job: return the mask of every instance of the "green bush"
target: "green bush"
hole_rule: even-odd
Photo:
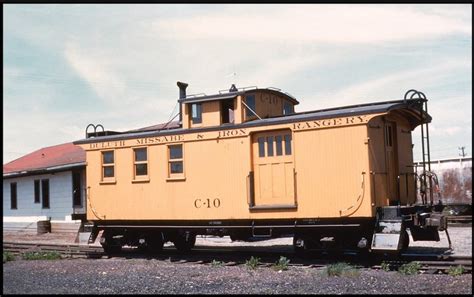
[[[381,269],[385,271],[390,271],[390,264],[385,262],[382,262],[381,265]]]
[[[398,270],[401,274],[407,275],[411,275],[418,274],[419,269],[421,268],[421,264],[420,263],[415,261],[416,262],[412,262],[401,265]]]
[[[346,263],[340,262],[341,263],[331,264],[326,267],[326,272],[328,276],[355,276],[359,274],[359,271],[354,267]]]
[[[462,266],[461,265],[454,267],[454,266],[449,268],[448,270],[448,274],[452,276],[457,276],[461,275],[465,272],[465,268]]]
[[[219,267],[223,265],[223,262],[222,261],[214,260],[211,262],[211,265],[214,267]]]
[[[256,269],[260,263],[260,259],[261,258],[257,257],[252,256],[248,261],[247,259],[245,264],[248,268],[252,269]]]
[[[10,261],[13,261],[15,259],[13,255],[14,254],[12,254],[9,252],[3,252],[3,263]]]
[[[24,260],[54,260],[61,259],[61,255],[57,252],[51,251],[53,252],[43,252],[39,251],[41,252],[27,252],[22,255]]]
[[[283,256],[280,256],[279,260],[275,263],[275,269],[280,270],[286,270],[288,269],[288,265],[290,261],[290,260]]]

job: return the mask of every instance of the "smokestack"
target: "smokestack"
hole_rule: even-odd
[[[178,86],[180,90],[179,95],[179,99],[185,99],[186,97],[186,89],[188,86],[188,84],[187,83],[179,82],[178,80],[177,85]]]
[[[180,90],[179,93],[179,99],[185,99],[186,97],[186,88],[189,86],[187,85],[189,84],[178,81],[177,84]],[[182,103],[179,103],[179,124],[182,124]]]

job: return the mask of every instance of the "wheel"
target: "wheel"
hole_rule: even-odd
[[[321,256],[321,250],[322,248],[319,242],[321,236],[317,235],[311,235],[311,239],[309,236],[295,235],[293,239],[293,245],[295,254],[302,257],[307,257],[309,256],[317,258]]]
[[[307,249],[305,240],[301,237],[294,236],[293,241],[293,246],[295,254],[296,254],[299,256],[303,256],[305,253]]]
[[[100,238],[100,243],[103,248],[105,253],[108,254],[115,254],[120,252],[122,248],[122,246],[119,239],[115,239],[113,236],[115,235],[111,231],[105,230],[102,235],[101,240]]]
[[[402,234],[401,238],[402,240],[402,247],[401,251],[404,251],[408,249],[410,240],[409,237],[409,235],[407,231],[405,230]]]
[[[120,253],[122,247],[118,245],[111,245],[103,244],[102,246],[104,250],[105,253],[109,255],[114,254]]]
[[[154,233],[147,236],[145,240],[146,248],[147,251],[150,252],[158,252],[162,250],[163,248],[164,243],[163,236],[161,232],[157,232],[159,233]]]
[[[186,252],[191,250],[194,247],[196,239],[196,235],[193,234],[189,232],[185,232],[177,235],[174,241],[173,240],[174,245],[178,251],[182,252]]]

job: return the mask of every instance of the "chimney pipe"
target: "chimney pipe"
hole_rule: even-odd
[[[178,81],[177,84],[180,90],[179,93],[179,99],[185,99],[186,97],[186,89],[188,85],[189,84],[185,83]],[[179,105],[179,124],[183,125],[182,124],[182,104],[178,99]]]
[[[177,85],[179,87],[180,91],[179,95],[179,99],[185,99],[186,97],[186,89],[188,86],[188,84],[187,83],[179,82],[178,80]]]

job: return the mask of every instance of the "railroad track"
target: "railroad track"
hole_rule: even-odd
[[[116,258],[137,259],[141,258],[158,260],[181,264],[202,264],[228,266],[244,265],[251,256],[259,258],[259,267],[269,267],[275,264],[281,255],[291,261],[287,266],[321,269],[338,262],[347,262],[359,268],[366,267],[374,269],[390,268],[390,270],[395,270],[402,265],[412,262],[418,262],[420,271],[431,273],[447,272],[452,267],[462,266],[465,272],[472,273],[472,256],[457,256],[442,254],[407,253],[395,258],[373,257],[365,259],[352,252],[335,254],[316,254],[320,256],[318,257],[310,252],[304,257],[298,256],[293,253],[290,247],[273,250],[262,247],[238,247],[196,246],[190,253],[184,254],[169,246],[164,248],[160,253],[153,254],[143,252],[136,248],[124,247],[121,253],[110,255],[106,255],[101,247],[57,244],[50,244],[7,242],[3,242],[3,250],[18,256],[30,252],[58,252],[62,258]]]
[[[447,216],[448,225],[454,227],[468,227],[472,226],[472,215],[466,215],[464,216]]]

